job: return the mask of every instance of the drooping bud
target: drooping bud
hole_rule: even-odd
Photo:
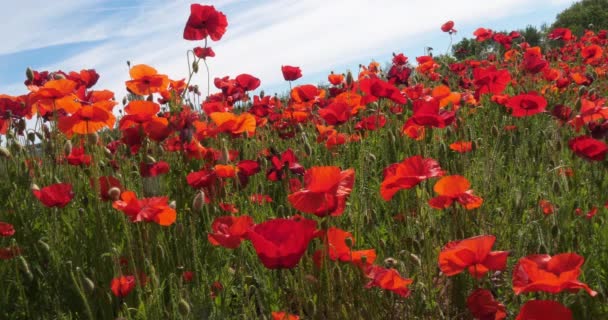
[[[205,195],[203,191],[201,191],[203,190],[199,191],[195,197],[194,197],[192,205],[193,210],[197,211],[201,210],[205,203]]]
[[[69,156],[72,152],[73,148],[72,144],[70,140],[67,140],[65,144],[64,145],[64,154],[65,156]]]
[[[120,189],[116,187],[113,187],[108,190],[108,194],[111,199],[115,201],[119,199],[120,197],[121,191]]]
[[[191,310],[190,306],[187,301],[186,302],[183,298],[179,300],[178,306],[178,308],[180,315],[184,316],[182,317],[187,317],[189,314]]]

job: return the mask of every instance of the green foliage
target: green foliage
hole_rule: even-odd
[[[558,14],[551,28],[559,28],[557,27],[569,28],[576,35],[582,35],[585,30],[588,29],[596,31],[604,29],[608,29],[608,0],[584,0],[574,4],[570,7]]]

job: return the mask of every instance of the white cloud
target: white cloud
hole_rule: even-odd
[[[220,42],[210,44],[218,56],[209,60],[212,78],[226,75],[235,76],[241,73],[249,73],[260,78],[264,88],[282,83],[281,64],[299,65],[305,74],[327,72],[333,67],[355,62],[368,63],[361,58],[382,55],[408,47],[408,39],[439,33],[439,25],[448,20],[456,21],[457,28],[467,25],[492,27],[492,20],[533,12],[560,0],[538,0],[532,5],[526,0],[496,0],[479,5],[479,1],[467,0],[454,1],[442,0],[429,1],[391,0],[378,1],[364,0],[287,0],[283,1],[261,1],[252,6],[250,2],[239,2],[248,6],[247,10],[226,11],[230,27]],[[124,61],[130,60],[134,63],[146,63],[175,79],[187,76],[186,50],[203,43],[184,41],[181,34],[190,9],[187,2],[154,2],[154,6],[144,3],[137,14],[126,19],[122,14],[111,15],[77,32],[73,32],[76,28],[62,27],[52,32],[63,33],[62,41],[68,42],[104,38],[105,42],[49,67],[47,69],[78,70],[85,68],[95,68],[102,75],[97,88],[108,88],[115,91],[118,98],[125,94],[124,81],[128,79],[128,71]],[[82,1],[66,0],[77,7],[68,9],[63,6],[55,11],[59,17],[68,12],[87,9],[76,5]],[[220,10],[233,8],[238,1],[228,0],[214,3]],[[10,45],[8,50],[23,50],[25,41]],[[195,81],[205,88],[206,76],[198,75]],[[51,26],[56,19],[42,17],[43,22]]]

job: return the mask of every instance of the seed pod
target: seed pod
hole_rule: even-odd
[[[199,65],[197,61],[193,61],[192,66],[192,68],[194,73],[198,73],[199,69]]]

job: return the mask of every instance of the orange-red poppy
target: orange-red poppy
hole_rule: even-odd
[[[240,246],[241,243],[244,239],[250,227],[254,225],[253,219],[250,216],[244,215],[239,217],[229,216],[223,216],[215,218],[211,227],[213,232],[208,234],[208,241],[215,246],[222,246],[226,248],[234,249]]]
[[[249,136],[255,135],[256,127],[256,121],[254,116],[249,113],[244,113],[237,115],[233,113],[227,112],[214,112],[209,115],[212,120],[217,126],[217,132],[225,132],[229,133],[233,135],[239,135],[245,133]]]
[[[132,67],[129,72],[132,80],[126,81],[126,86],[132,93],[143,96],[167,90],[169,83],[169,79],[167,75],[158,74],[157,70],[145,64],[140,64]]]
[[[520,259],[514,267],[512,275],[513,289],[516,295],[523,293],[540,291],[555,294],[564,291],[568,291],[575,292],[581,289],[586,290],[592,297],[598,294],[587,285],[579,281],[578,278],[581,273],[580,269],[584,261],[583,257],[575,253],[563,253],[553,256],[546,254],[538,254],[530,255]]]
[[[401,277],[398,271],[392,268],[389,269],[374,265],[367,269],[366,276],[367,278],[372,279],[366,284],[365,288],[378,287],[392,292],[406,299],[411,293],[409,287],[414,281],[411,279]]]
[[[483,199],[473,194],[473,190],[470,190],[470,182],[465,177],[457,175],[450,176],[446,176],[437,181],[434,187],[434,191],[440,195],[429,200],[431,207],[438,209],[444,209],[450,207],[453,203],[455,201],[459,203],[468,210],[471,210],[480,207],[483,203]]]
[[[404,159],[402,162],[393,164],[383,170],[384,179],[380,187],[380,191],[381,195],[385,201],[390,201],[392,198],[399,190],[412,188],[421,182],[430,178],[442,176],[444,173],[437,161],[431,158],[424,158],[421,156],[417,155]]]
[[[312,167],[304,172],[304,188],[288,196],[288,200],[293,207],[302,212],[314,214],[320,217],[329,216],[338,216],[342,214],[345,208],[346,201],[350,194],[354,185],[355,173],[353,169],[348,169],[343,171],[339,168],[334,166],[325,166],[323,167]]]
[[[127,215],[132,222],[154,222],[163,226],[170,226],[176,221],[176,212],[168,203],[168,197],[160,197],[144,198],[138,199],[135,193],[131,191],[123,191],[120,196],[120,200],[113,201],[113,207],[118,210],[123,211],[124,214]]]
[[[450,242],[444,246],[439,255],[439,266],[441,270],[445,275],[452,276],[460,273],[466,270],[475,278],[481,278],[491,270],[498,270],[502,271],[506,268],[506,264],[509,251],[491,251],[496,239],[494,235],[482,235],[466,239]]]

